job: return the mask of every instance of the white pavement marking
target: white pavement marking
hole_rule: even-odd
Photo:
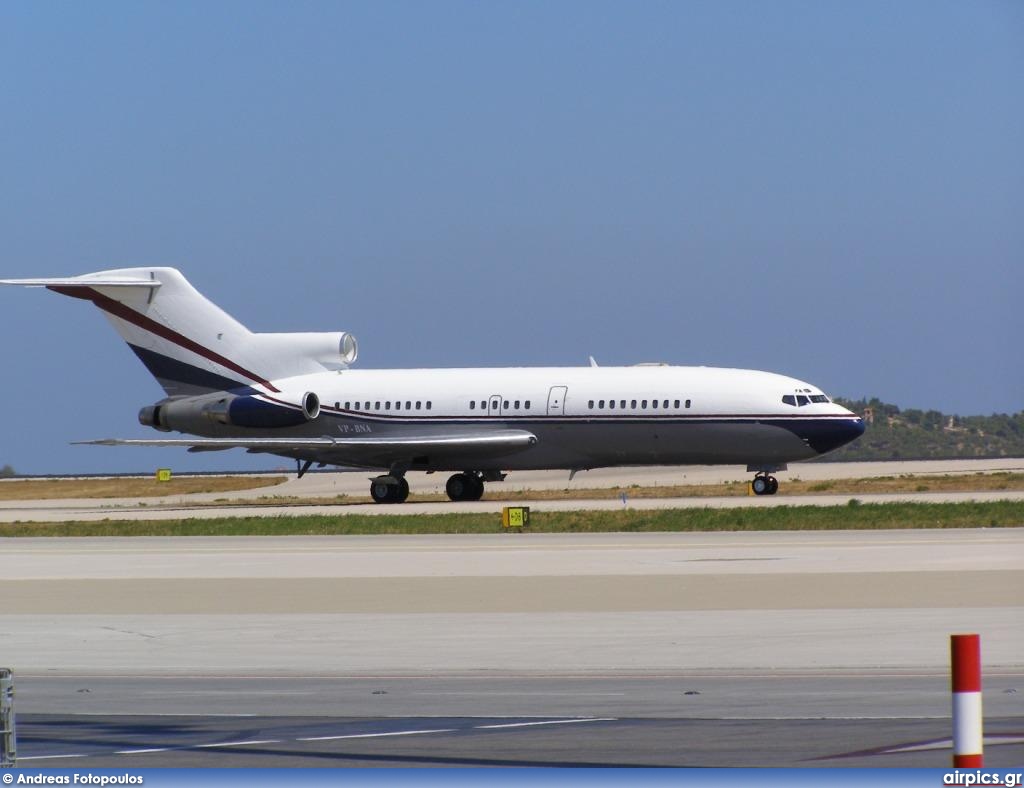
[[[194,749],[209,748],[230,747],[282,743],[282,740],[255,740],[251,741],[231,742],[200,744],[181,749]]]
[[[390,737],[437,733],[446,732],[454,732],[458,729],[426,729],[420,730],[359,734],[342,735],[318,737],[305,737],[296,739],[296,741],[324,741],[348,739],[358,739],[369,738]]]
[[[148,748],[128,750],[115,751],[115,754],[119,755],[140,754],[164,752],[170,751],[175,748],[166,747],[161,748]]]
[[[532,726],[555,725],[585,723],[605,721],[617,721],[617,718],[575,718],[571,719],[542,721],[537,721],[518,723],[484,725],[474,726],[474,729],[501,729],[527,727]]]
[[[929,742],[917,744],[886,749],[881,754],[888,754],[950,749],[952,748],[952,739],[945,739]],[[1024,736],[1013,734],[992,734],[984,737],[984,745],[989,746],[1024,743]]]
[[[17,757],[18,762],[32,760],[61,759],[87,757],[86,754],[61,754],[57,755],[31,756],[26,757],[22,756]]]

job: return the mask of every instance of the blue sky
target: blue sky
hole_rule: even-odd
[[[133,265],[175,265],[206,294],[254,330],[350,330],[361,340],[360,367],[552,365],[649,361],[761,368],[791,374],[844,397],[877,396],[900,405],[970,414],[1024,410],[1024,298],[1024,4],[1017,2],[653,2],[204,2],[6,3],[0,6],[0,277],[63,275]],[[4,389],[0,420],[0,461],[28,473],[130,470],[166,463],[181,469],[274,467],[278,461],[226,454],[190,458],[180,452],[70,447],[69,439],[145,435],[134,414],[162,392],[93,307],[42,291],[0,290]]]

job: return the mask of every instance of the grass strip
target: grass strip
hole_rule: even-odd
[[[889,503],[864,504],[853,498],[846,506],[783,506],[767,508],[687,509],[548,512],[531,510],[529,533],[825,530],[1008,527],[1024,526],[1024,504],[1016,501],[937,503]],[[502,531],[499,513],[468,513],[427,515],[377,515],[242,517],[140,521],[109,520],[82,522],[0,524],[0,537],[135,536],[228,536],[439,534],[493,533]]]
[[[235,492],[279,485],[286,480],[287,476],[188,476],[174,477],[166,482],[157,481],[154,477],[125,477],[53,479],[22,479],[4,480],[0,485],[0,500],[40,500],[157,497],[205,493]]]

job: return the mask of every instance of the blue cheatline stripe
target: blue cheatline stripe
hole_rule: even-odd
[[[393,423],[437,423],[488,424],[515,422],[519,423],[560,424],[584,423],[619,424],[753,424],[758,423],[795,430],[804,425],[824,425],[854,423],[859,417],[837,415],[806,417],[767,415],[660,415],[656,416],[630,415],[555,415],[516,413],[480,416],[445,414],[435,411],[429,414],[406,415],[406,411],[362,411],[339,409],[325,403],[321,407],[323,412],[359,420]],[[260,395],[272,401],[282,402],[266,395]]]
[[[147,368],[157,379],[171,381],[211,391],[233,391],[241,389],[253,391],[247,384],[217,374],[139,346],[129,343],[129,346]]]

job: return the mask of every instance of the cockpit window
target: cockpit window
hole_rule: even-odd
[[[783,403],[792,406],[796,406],[796,401],[794,395],[783,395],[782,399]]]
[[[797,395],[796,397],[798,406],[803,406],[807,405],[809,401],[807,395]]]
[[[810,399],[812,403],[828,403],[829,401],[828,397],[822,394],[815,395],[811,395]]]

